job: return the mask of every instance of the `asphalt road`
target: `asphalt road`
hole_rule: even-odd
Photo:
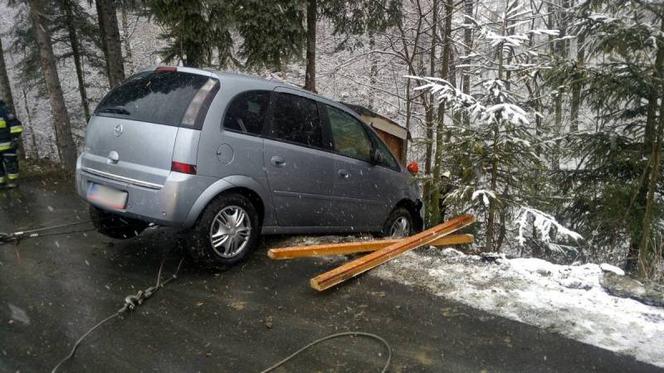
[[[326,259],[272,262],[265,256],[265,247],[278,245],[285,238],[270,238],[245,264],[223,271],[201,270],[185,262],[178,278],[133,312],[109,322],[89,336],[72,360],[64,365],[62,371],[258,372],[316,338],[341,331],[363,331],[379,334],[391,344],[394,354],[390,372],[637,372],[658,371],[655,367],[530,326],[487,314],[397,283],[388,282],[366,275],[320,295],[308,287],[308,279],[335,265]],[[76,339],[92,326],[121,307],[124,297],[154,284],[160,263],[165,258],[164,275],[173,272],[181,256],[175,246],[172,232],[157,229],[129,241],[115,241],[91,232],[31,239],[0,247],[0,371],[48,372],[69,350]],[[86,206],[77,198],[68,182],[49,180],[30,180],[17,190],[0,191],[0,232],[87,220]],[[369,339],[354,338],[325,342],[285,365],[279,372],[364,372],[379,371],[386,357],[382,347]]]

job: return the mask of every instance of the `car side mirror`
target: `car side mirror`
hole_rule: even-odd
[[[377,149],[373,149],[371,153],[371,161],[375,164],[380,164],[384,162],[385,161],[385,157],[381,150]]]

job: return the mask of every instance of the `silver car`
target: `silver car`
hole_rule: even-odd
[[[178,228],[186,234],[189,251],[195,260],[208,264],[233,264],[242,260],[257,245],[260,234],[303,234],[373,232],[389,235],[407,235],[422,228],[421,205],[418,186],[375,133],[359,119],[357,114],[344,105],[283,83],[241,75],[178,67],[161,67],[136,74],[108,93],[97,107],[88,125],[84,150],[77,161],[76,182],[78,193],[89,203],[92,220],[99,232],[115,238],[128,238],[137,235],[151,223]]]

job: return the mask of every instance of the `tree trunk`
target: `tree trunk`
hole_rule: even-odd
[[[89,105],[85,83],[80,50],[80,45],[74,23],[71,0],[63,0],[62,3],[66,19],[68,35],[72,51],[80,96],[83,110],[86,122],[90,120],[90,112]]]
[[[22,85],[22,90],[23,102],[25,107],[26,113],[26,118],[23,119],[24,128],[29,130],[30,134],[31,148],[31,158],[37,160],[39,159],[39,150],[36,139],[35,132],[32,125],[32,118],[31,113],[30,106],[27,95],[27,89]],[[24,153],[27,159],[27,153]]]
[[[110,72],[109,68],[110,68],[108,57],[108,49],[106,33],[106,28],[104,24],[105,18],[101,16],[102,12],[101,4],[99,1],[95,1],[98,22],[99,28],[99,39],[101,42],[102,51],[104,55],[105,59],[105,63],[104,67],[105,73],[109,81],[110,86]]]
[[[639,274],[643,277],[650,277],[652,270],[652,229],[655,204],[655,195],[661,172],[661,143],[664,130],[664,97],[660,96],[663,88],[661,81],[664,77],[664,48],[660,46],[657,52],[653,75],[653,81],[658,82],[652,90],[649,99],[646,128],[645,133],[643,154],[646,150],[646,146],[650,146],[650,154],[646,172],[648,176],[648,184],[644,194],[644,188],[640,191],[644,200],[643,220],[641,225],[638,250],[638,266]],[[658,101],[661,101],[659,108],[659,118],[655,120],[655,114]],[[660,22],[660,32],[664,32],[664,21]],[[634,262],[630,263],[630,270],[634,269]]]
[[[651,162],[650,176],[646,195],[645,210],[643,218],[642,229],[638,255],[638,260],[639,276],[646,278],[650,278],[653,273],[653,258],[654,251],[652,246],[653,244],[652,229],[655,204],[655,200],[654,196],[657,189],[657,185],[660,177],[661,165],[661,135],[664,124],[664,101],[663,99],[660,107],[659,122],[657,140],[653,144],[652,152],[650,156]]]
[[[4,101],[6,105],[10,112],[16,114],[16,108],[14,102],[10,83],[6,67],[2,42],[0,37],[0,99]],[[22,142],[19,142],[19,154],[25,155],[24,148]]]
[[[553,2],[548,2],[549,22],[549,28],[557,28],[560,32],[559,37],[563,38],[566,34],[567,0],[562,0],[560,7]],[[555,137],[558,139],[562,132],[563,119],[562,115],[563,97],[563,93],[559,88],[557,93],[554,97],[554,129]],[[553,41],[553,37],[549,37],[550,45],[552,55],[559,56],[563,61],[568,57],[566,40]],[[552,167],[555,171],[560,168],[561,141],[557,139],[554,147],[552,161]],[[554,22],[554,16],[556,16]]]
[[[124,69],[121,43],[115,6],[113,0],[96,0],[96,5],[98,20],[100,28],[100,33],[106,61],[106,69],[111,89],[118,85],[123,81],[125,76]]]
[[[652,214],[652,205],[655,201],[650,199],[650,184],[659,177],[659,164],[661,160],[659,143],[661,139],[662,124],[664,113],[664,108],[660,106],[659,128],[657,128],[657,111],[662,87],[660,83],[659,87],[655,87],[650,91],[643,144],[641,151],[642,158],[648,158],[641,184],[635,202],[633,215],[635,219],[643,220],[643,224],[635,228],[631,235],[630,245],[626,260],[625,271],[634,272],[640,268],[640,259],[641,251],[645,252],[648,244],[644,239],[650,236],[650,225],[644,225],[648,220],[648,214]],[[652,80],[653,82],[661,82],[664,66],[664,48],[659,48],[657,52]],[[660,26],[660,31],[664,32],[664,20]],[[657,169],[653,168],[655,160],[658,164]],[[648,179],[648,186],[644,181]]]
[[[375,54],[372,52],[370,52],[369,56],[370,60],[370,71],[369,75],[370,81],[370,85],[372,89],[375,87],[377,81],[376,78],[378,74],[378,62]],[[374,110],[374,96],[373,92],[369,92],[368,102],[368,106],[370,110]],[[372,51],[375,49],[375,38],[373,32],[369,36],[369,47],[370,51]]]
[[[449,54],[449,77],[448,81],[450,82],[452,86],[458,88],[461,83],[461,79],[457,83],[457,64],[456,59],[459,57],[455,55],[455,52],[454,48],[451,48]],[[463,118],[462,111],[458,110],[453,112],[453,122],[454,126],[459,127],[463,122]],[[448,128],[445,132],[445,142],[447,143],[450,141],[452,134]]]
[[[496,200],[491,200],[489,204],[489,213],[487,219],[487,226],[486,249],[492,251],[499,251],[501,247],[495,246],[495,219],[497,211]],[[494,133],[492,149],[493,155],[492,155],[490,179],[490,185],[491,191],[495,192],[497,188],[498,168],[497,143],[498,145],[500,127],[499,123],[494,123]]]
[[[441,221],[440,205],[440,188],[444,147],[445,123],[446,107],[445,103],[441,103],[438,108],[434,161],[433,168],[433,186],[431,202],[432,220],[432,224],[437,224]],[[450,70],[451,44],[452,14],[454,5],[453,0],[447,0],[444,4],[445,16],[442,34],[443,32],[441,63],[440,72],[441,78],[450,81]]]
[[[128,18],[128,14],[125,3],[123,1],[120,5],[121,9],[121,21],[123,32],[123,39],[126,55],[125,62],[128,66],[130,75],[134,72],[134,68],[133,55],[130,38],[130,32]]]
[[[570,132],[577,132],[579,129],[578,116],[579,118],[579,109],[581,105],[581,92],[583,85],[582,80],[583,74],[581,71],[585,63],[585,49],[583,45],[585,42],[585,38],[582,34],[577,39],[577,56],[574,68],[574,79],[571,88],[572,92],[571,97],[570,124]]]
[[[48,27],[48,21],[44,16],[46,13],[46,7],[41,0],[30,0],[28,1],[33,29],[35,39],[38,45],[39,50],[41,67],[49,97],[50,104],[53,117],[52,122],[54,127],[59,155],[62,165],[67,171],[73,172],[76,164],[77,151],[72,138],[71,128],[69,119],[57,70],[55,57],[52,49],[51,40]]]
[[[315,80],[316,72],[316,35],[317,13],[317,0],[307,0],[307,19],[306,23],[307,29],[306,64],[305,80],[304,89],[312,92],[316,92],[316,78]]]
[[[2,41],[0,38],[0,99],[4,100],[8,108],[12,113],[16,113],[12,94],[11,90],[11,86],[8,75],[5,62]]]
[[[532,79],[531,83],[528,81],[524,82],[528,92],[529,101],[533,102],[533,109],[538,113],[542,113],[542,103],[539,85],[537,79]],[[535,115],[535,134],[538,139],[542,137],[542,117],[539,115]],[[534,45],[535,37],[532,33],[529,37],[528,48],[531,49]],[[538,142],[535,147],[535,153],[539,158],[542,150],[541,146]],[[530,28],[535,30],[536,20],[535,18],[531,22]],[[527,63],[531,63],[530,57],[528,57]],[[533,226],[533,234],[536,231]],[[533,9],[538,12],[539,12],[539,9]]]
[[[434,106],[435,98],[433,94],[429,93],[422,95],[422,98],[425,109],[426,141],[425,168],[425,174],[432,177],[426,181],[424,186],[424,197],[426,209],[425,214],[426,221],[428,226],[432,226],[436,224],[439,214],[438,207],[434,203],[434,199],[439,179],[431,175],[434,161]],[[431,40],[429,55],[429,66],[428,75],[434,77],[436,70],[436,46],[438,41],[436,37],[438,22],[438,0],[433,0],[432,7],[432,17]],[[426,74],[426,69],[424,66],[424,52],[420,53],[420,66],[423,71],[422,75]]]
[[[463,33],[464,47],[464,55],[467,56],[471,54],[472,50],[472,31],[470,28],[466,28]],[[470,74],[468,74],[468,68],[464,66],[462,76],[462,92],[465,94],[470,94]],[[474,8],[473,0],[464,0],[464,14],[468,17],[473,18]],[[464,112],[463,117],[463,122],[465,126],[470,126],[470,119],[469,114]],[[460,62],[466,64],[470,62],[469,59],[465,61]]]
[[[499,159],[498,158],[498,142],[500,134],[500,124],[497,119],[492,122],[493,128],[493,140],[491,158],[490,181],[490,190],[495,193],[497,188],[498,172]],[[497,208],[497,204],[495,200],[491,200],[489,204],[489,209],[487,219],[485,246],[486,250],[497,251],[501,248],[495,246],[495,231]],[[504,44],[500,43],[496,49],[496,55],[498,60],[497,75],[498,80],[504,80],[505,76],[505,67]],[[508,30],[507,20],[505,20],[502,25],[501,35],[506,35]],[[505,15],[507,12],[507,2],[506,4]]]

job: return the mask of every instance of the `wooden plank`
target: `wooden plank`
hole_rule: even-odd
[[[311,287],[318,291],[322,291],[336,285],[388,261],[405,252],[430,243],[441,237],[449,235],[471,224],[475,221],[475,217],[468,215],[462,215],[417,234],[401,240],[382,249],[373,252],[315,277],[310,280]]]
[[[443,236],[432,242],[428,245],[439,247],[443,247],[451,245],[455,245],[470,244],[474,242],[474,236],[471,234],[459,234],[455,235]]]
[[[342,243],[301,246],[278,248],[268,250],[268,256],[272,259],[276,260],[295,259],[293,258],[337,255],[345,255],[349,254],[375,251],[386,247],[397,242],[399,242],[404,239],[388,239],[384,240],[363,241]],[[469,244],[475,241],[472,234],[460,234],[442,237],[430,243],[429,245],[438,246],[444,246],[464,244]]]

